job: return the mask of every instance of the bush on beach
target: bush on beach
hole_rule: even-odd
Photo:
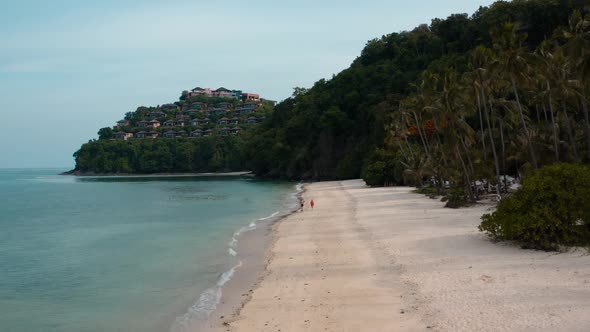
[[[525,248],[547,250],[556,250],[561,246],[586,246],[590,244],[590,166],[586,165],[566,164],[556,164],[535,171],[523,181],[522,187],[511,196],[504,198],[499,204],[495,212],[483,215],[479,230],[488,234],[492,239],[500,241],[513,241]]]
[[[446,197],[446,203],[445,207],[455,209],[468,206],[472,204],[468,195],[462,188],[456,188],[449,191]]]

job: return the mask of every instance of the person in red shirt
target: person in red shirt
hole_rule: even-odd
[[[312,210],[314,208],[315,204],[313,198],[310,203]]]

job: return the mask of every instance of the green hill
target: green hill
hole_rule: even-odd
[[[98,133],[100,139],[90,141],[82,146],[74,155],[76,162],[75,171],[82,174],[153,173],[206,172],[215,171],[231,171],[247,169],[243,147],[254,128],[272,114],[275,102],[265,101],[242,101],[236,98],[196,96],[190,97],[183,93],[180,101],[155,107],[139,107],[136,111],[127,113],[123,119],[114,127],[101,128]]]
[[[532,51],[545,39],[552,36],[557,27],[568,25],[568,18],[575,8],[582,8],[582,2],[540,1],[498,2],[489,7],[481,7],[474,15],[460,14],[452,15],[446,19],[433,19],[430,25],[422,25],[411,31],[390,34],[368,42],[361,54],[348,68],[329,80],[320,80],[309,90],[298,89],[293,96],[277,106],[274,115],[256,132],[250,151],[254,171],[261,176],[294,178],[335,179],[356,178],[360,176],[363,169],[374,172],[397,174],[377,174],[376,184],[386,182],[402,182],[403,165],[401,160],[395,160],[397,144],[391,145],[391,130],[400,124],[397,116],[402,101],[419,91],[422,84],[441,84],[443,78],[428,78],[428,73],[439,73],[454,72],[457,77],[472,70],[471,59],[473,49],[480,45],[493,48],[493,41],[490,32],[508,22],[519,22],[518,34],[529,34],[523,45],[528,52]],[[467,119],[478,125],[477,115]],[[475,108],[475,103],[468,107]]]

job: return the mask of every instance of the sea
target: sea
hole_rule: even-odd
[[[230,280],[241,263],[237,245],[242,234],[289,213],[296,205],[296,195],[302,186],[291,183],[261,181],[241,176],[191,177],[78,177],[56,175],[65,170],[53,169],[0,169],[0,331],[53,331],[68,332],[103,331],[182,332],[190,330],[191,322],[206,318],[215,308],[223,291],[223,285]]]

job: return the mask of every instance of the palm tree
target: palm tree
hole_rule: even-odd
[[[525,53],[522,47],[522,44],[526,38],[526,34],[517,34],[518,25],[514,23],[507,23],[492,32],[492,38],[494,43],[494,47],[499,51],[499,58],[497,64],[497,75],[506,75],[512,87],[512,91],[516,99],[517,104],[522,127],[527,139],[527,143],[532,163],[534,168],[538,168],[537,158],[531,140],[517,86],[517,81],[521,81],[527,74],[528,62],[525,58]]]
[[[471,92],[475,97],[476,102],[477,100],[477,105],[479,125],[481,138],[482,152],[482,156],[485,161],[487,153],[486,145],[485,132],[484,130],[482,104],[480,92],[482,87],[482,83],[478,80],[478,76],[476,72],[472,71],[473,72],[468,72],[464,74],[463,81],[468,83],[466,84],[471,84],[471,88],[474,90]]]
[[[568,99],[577,96],[576,85],[575,81],[572,78],[572,70],[570,61],[564,54],[562,49],[558,48],[554,53],[549,64],[551,76],[556,93],[560,98],[563,118],[568,135],[570,143],[574,156],[574,161],[579,162],[579,157],[574,133],[567,106]]]
[[[500,168],[498,159],[497,150],[493,136],[491,123],[489,118],[488,105],[488,101],[486,95],[486,87],[488,87],[491,81],[489,67],[493,56],[492,51],[483,46],[480,46],[476,48],[472,54],[472,63],[471,63],[477,79],[476,84],[479,88],[479,93],[483,102],[484,108],[483,112],[487,127],[487,130],[493,154],[497,184],[496,188],[496,192],[499,197],[501,195],[500,188]],[[484,130],[482,126],[482,135]],[[478,97],[478,103],[479,101],[479,95]]]
[[[397,145],[404,158],[409,159],[416,159],[412,148],[409,143],[408,138],[408,132],[409,124],[406,118],[406,114],[399,109],[397,110],[399,111],[391,113],[391,119],[388,125],[386,125],[386,129],[388,133],[388,137],[387,137],[385,142],[393,145]],[[403,147],[402,140],[404,144],[405,142],[405,147]]]
[[[537,51],[538,67],[540,71],[537,81],[544,83],[540,89],[541,91],[540,95],[542,99],[543,107],[545,109],[545,100],[548,101],[553,141],[554,147],[555,159],[556,163],[560,161],[559,148],[559,143],[558,126],[555,120],[555,112],[553,106],[553,92],[551,82],[555,80],[556,73],[555,72],[556,67],[553,55],[549,50],[549,42],[543,42],[540,46]]]
[[[557,31],[558,37],[562,37],[566,42],[563,47],[564,52],[572,62],[574,68],[580,69],[576,76],[580,83],[580,89],[579,98],[582,105],[586,135],[587,153],[587,158],[590,163],[590,122],[588,108],[588,102],[586,97],[588,94],[588,85],[587,78],[590,73],[590,19],[583,16],[577,9],[568,20],[568,29],[561,29]]]
[[[403,118],[412,118],[415,125],[425,152],[428,157],[430,157],[429,151],[429,147],[425,136],[422,131],[422,122],[421,122],[417,112],[423,108],[418,106],[419,100],[416,96],[412,96],[407,98],[400,103],[399,111]]]
[[[459,161],[464,175],[465,185],[469,194],[471,199],[476,199],[471,187],[472,182],[471,180],[474,173],[473,163],[469,154],[468,143],[473,140],[474,130],[465,121],[465,116],[470,114],[471,107],[467,107],[466,96],[462,85],[456,72],[450,70],[444,73],[438,95],[437,110],[433,115],[433,121],[439,124],[436,133],[442,135],[442,140],[447,150],[454,154]],[[469,169],[466,168],[469,164]]]
[[[508,142],[505,138],[505,132],[507,133],[514,132],[514,130],[518,125],[518,119],[516,119],[516,112],[514,111],[517,107],[513,101],[511,101],[501,98],[496,100],[496,107],[497,111],[495,121],[497,121],[499,126],[500,139],[501,147],[501,153],[502,167],[504,175],[503,181],[505,190],[508,187],[506,175],[507,169],[506,163],[507,161],[507,156],[506,147]],[[507,138],[511,138],[509,134]]]
[[[413,183],[415,185],[419,184],[422,188],[424,185],[424,179],[435,174],[430,164],[429,159],[425,154],[418,154],[417,158],[407,159],[405,161],[401,161],[401,163],[404,168],[403,175],[405,182],[409,183]]]

